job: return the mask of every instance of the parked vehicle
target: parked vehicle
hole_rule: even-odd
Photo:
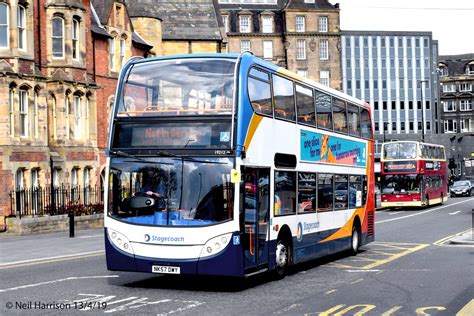
[[[451,188],[450,193],[451,197],[460,196],[470,196],[474,195],[474,187],[472,182],[468,180],[460,180],[462,181],[458,181],[454,182]]]

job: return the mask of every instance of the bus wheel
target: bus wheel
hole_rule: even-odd
[[[354,225],[352,231],[351,242],[351,246],[350,251],[351,255],[356,255],[359,249],[360,245],[360,227],[359,229],[358,225]]]
[[[278,240],[276,248],[276,265],[275,269],[276,277],[277,279],[281,279],[285,277],[288,269],[290,257],[290,249],[287,242],[284,240]]]

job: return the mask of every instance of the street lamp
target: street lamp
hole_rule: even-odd
[[[424,109],[425,109],[424,98],[424,87],[423,83],[429,81],[424,79],[419,81],[421,85],[421,103],[422,107],[421,107],[422,125],[422,142],[424,142],[425,126]]]

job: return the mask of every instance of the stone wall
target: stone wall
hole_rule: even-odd
[[[34,217],[25,217],[21,219],[17,218],[7,218],[7,231],[3,234],[12,235],[28,235],[44,233],[60,232],[69,230],[69,220],[68,215],[58,215],[56,216]],[[74,218],[75,230],[91,229],[96,228],[103,228],[103,214],[95,214],[91,215],[77,216]]]

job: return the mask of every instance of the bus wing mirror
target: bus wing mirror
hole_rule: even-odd
[[[240,183],[241,180],[241,176],[240,171],[239,171],[236,169],[232,169],[231,172],[231,183],[238,184],[236,183]]]

